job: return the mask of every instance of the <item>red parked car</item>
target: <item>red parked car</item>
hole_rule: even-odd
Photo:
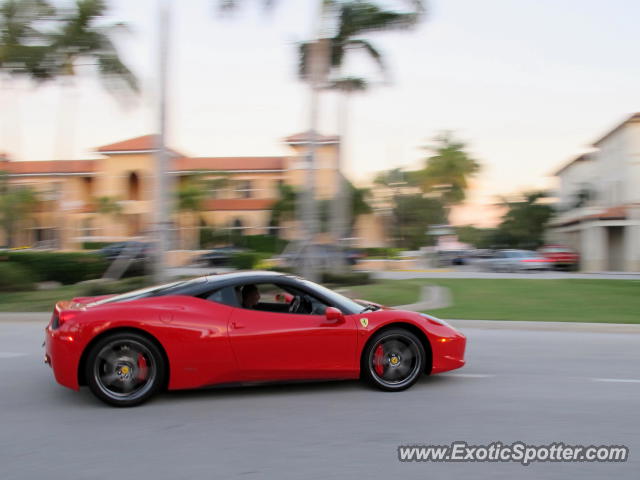
[[[359,303],[302,278],[274,272],[237,272],[210,276],[135,291],[116,296],[81,298],[58,302],[46,331],[46,359],[59,383],[75,390],[86,384],[100,400],[115,406],[133,406],[141,403],[163,389],[191,389],[210,385],[318,379],[363,379],[381,390],[400,391],[412,386],[422,374],[435,374],[464,366],[465,336],[443,321],[429,315],[386,308],[370,303]]]
[[[579,255],[569,247],[558,245],[546,245],[538,251],[542,255],[552,264],[555,269],[562,270],[577,270],[579,263]]]

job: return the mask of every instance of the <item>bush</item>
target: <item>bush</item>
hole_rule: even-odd
[[[281,253],[287,245],[287,241],[276,236],[270,235],[241,235],[238,231],[234,231],[208,228],[200,228],[200,244],[203,249],[213,248],[217,246],[226,245],[230,245],[263,253],[268,253],[272,254]]]
[[[220,245],[226,245],[231,243],[231,236],[229,231],[220,230],[216,230],[211,228],[201,228],[199,232],[200,242],[200,246],[204,249],[213,248]]]
[[[245,235],[237,238],[236,242],[236,246],[264,253],[277,254],[282,252],[286,246],[288,242],[285,240],[272,235]]]
[[[107,261],[101,256],[90,253],[60,252],[46,252],[20,251],[18,252],[7,252],[2,255],[9,263],[20,265],[31,271],[38,281],[56,281],[65,284],[71,284],[91,279],[100,278],[107,268]]]
[[[105,279],[100,279],[90,280],[83,283],[79,296],[94,296],[118,294],[123,293],[142,288],[152,285],[150,278],[146,277],[133,277],[117,281]]]
[[[321,283],[343,286],[360,285],[373,283],[373,280],[369,272],[357,272],[353,271],[351,272],[342,273],[330,272],[323,272],[321,276]]]
[[[114,242],[86,242],[82,243],[82,249],[87,250],[99,250],[110,245],[114,245]]]
[[[0,262],[0,291],[22,291],[34,289],[34,275],[30,270],[20,265],[8,262]]]
[[[256,252],[241,252],[233,255],[231,259],[231,264],[234,268],[242,270],[249,270],[254,269],[258,262],[262,260],[263,256]]]
[[[399,257],[399,253],[404,249],[397,248],[383,247],[371,247],[362,249],[362,252],[366,254],[367,257],[371,258],[375,258],[394,259]]]

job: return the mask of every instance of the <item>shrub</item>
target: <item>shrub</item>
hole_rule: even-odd
[[[399,248],[383,247],[371,247],[362,249],[363,253],[365,253],[367,257],[371,258],[375,258],[394,259],[399,257],[399,253],[403,250]]]
[[[241,252],[233,255],[231,259],[231,264],[234,268],[242,270],[249,270],[254,269],[263,256],[256,252]]]
[[[322,272],[321,279],[321,283],[344,286],[357,285],[361,285],[373,283],[373,280],[371,276],[368,272],[357,272],[353,271],[344,273],[330,272]]]
[[[107,267],[107,261],[99,255],[91,253],[61,252],[48,252],[21,251],[17,252],[7,252],[2,255],[12,264],[18,264],[33,272],[38,281],[56,281],[65,284],[71,284],[100,277],[105,271]]]
[[[285,240],[273,235],[242,235],[236,231],[224,230],[208,228],[200,228],[200,244],[203,249],[213,248],[222,245],[230,245],[263,253],[268,253],[273,254],[282,252],[286,246],[288,242]]]
[[[30,270],[20,265],[8,262],[0,262],[0,291],[20,291],[29,290],[34,287],[34,276]]]
[[[225,245],[231,243],[231,237],[228,231],[221,230],[217,230],[210,228],[201,228],[199,232],[200,242],[201,248],[205,249],[214,247],[220,245]]]
[[[87,250],[99,250],[110,245],[114,245],[114,242],[86,242],[82,243],[82,249]]]
[[[274,254],[281,253],[284,249],[288,242],[285,240],[273,235],[247,235],[241,236],[236,240],[236,246],[245,248],[259,252]]]

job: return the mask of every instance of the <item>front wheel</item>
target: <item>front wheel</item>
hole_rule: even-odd
[[[160,390],[164,382],[166,368],[163,356],[158,346],[153,341],[142,335],[131,332],[122,332],[106,336],[95,344],[89,353],[85,367],[85,373],[88,385],[93,394],[101,400],[108,404],[119,407],[128,407],[138,405],[144,402]]]
[[[425,368],[425,350],[419,339],[412,333],[404,329],[388,329],[375,335],[364,350],[361,361],[361,377],[369,384],[384,391],[399,391],[407,389],[417,381]]]

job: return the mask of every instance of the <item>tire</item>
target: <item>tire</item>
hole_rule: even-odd
[[[110,405],[118,407],[130,407],[142,404],[154,395],[164,386],[166,375],[166,367],[164,357],[160,349],[156,343],[145,336],[132,332],[121,332],[106,336],[93,345],[87,357],[85,368],[85,377],[90,390],[97,398]]]
[[[392,328],[375,334],[364,349],[361,360],[361,378],[370,385],[384,391],[402,391],[415,384],[425,370],[426,360],[425,350],[419,339],[411,332],[402,328]]]

